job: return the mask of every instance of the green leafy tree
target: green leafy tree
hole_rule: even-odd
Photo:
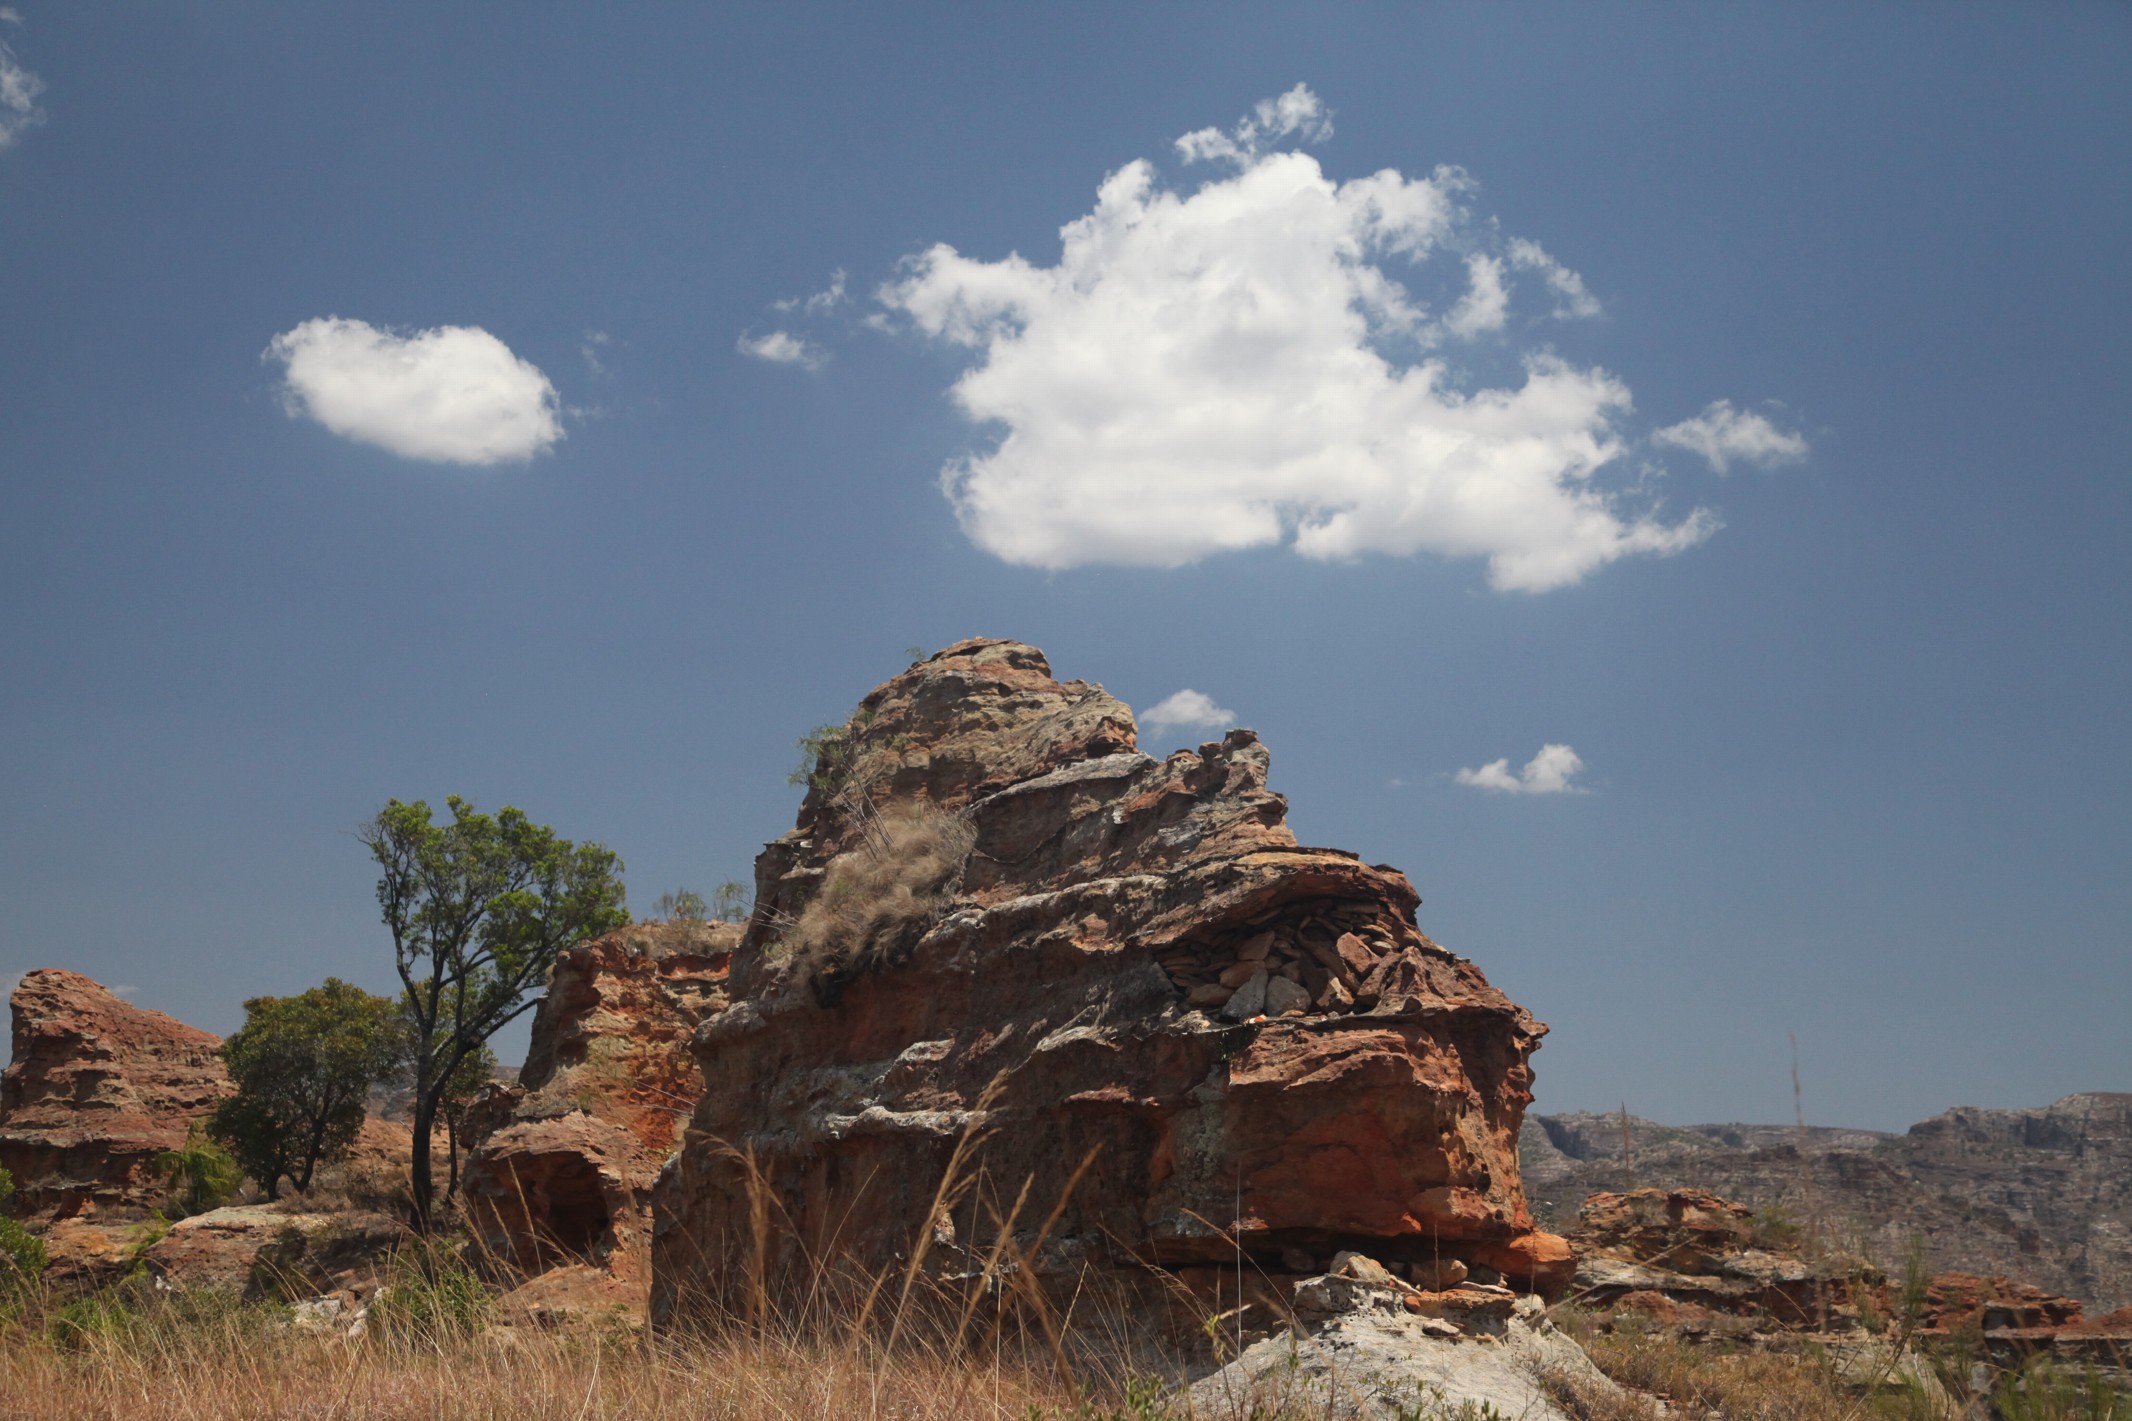
[[[299,1195],[308,1192],[317,1164],[343,1156],[353,1144],[364,1120],[370,1086],[395,1074],[406,1057],[407,1037],[396,1002],[331,977],[323,985],[289,997],[260,997],[245,1001],[246,1023],[220,1047],[237,1092],[217,1107],[210,1129],[272,1200],[278,1198],[284,1176]]]
[[[427,803],[391,800],[359,834],[382,870],[376,891],[407,997],[413,1091],[413,1195],[416,1226],[427,1230],[433,1201],[429,1142],[456,1075],[499,1029],[528,1009],[561,950],[628,922],[618,857],[599,844],[574,844],[510,806],[488,816],[457,796],[448,798],[451,821],[437,825]]]
[[[160,1152],[154,1159],[154,1167],[161,1172],[171,1192],[172,1212],[179,1217],[197,1215],[223,1206],[235,1195],[244,1173],[235,1157],[212,1138],[198,1119],[190,1125],[186,1140],[180,1148]]]

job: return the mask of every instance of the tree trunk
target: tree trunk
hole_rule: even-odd
[[[411,1186],[413,1203],[412,1222],[417,1233],[426,1235],[429,1231],[433,1191],[430,1169],[430,1133],[436,1117],[437,1102],[418,1091],[414,1107],[411,1171]]]
[[[457,1137],[457,1112],[448,1109],[445,1113],[448,1149],[448,1183],[445,1198],[449,1201],[455,1198],[459,1177],[459,1143]]]

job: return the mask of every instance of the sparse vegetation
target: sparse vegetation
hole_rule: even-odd
[[[707,904],[701,895],[684,888],[677,891],[661,894],[652,904],[652,917],[664,921],[701,921],[707,916]]]
[[[8,1170],[0,1167],[0,1314],[4,1312],[35,1283],[49,1263],[43,1241],[31,1234],[6,1213],[14,1193],[14,1182]]]
[[[748,886],[738,881],[728,880],[718,885],[713,894],[710,915],[715,922],[744,922],[750,917],[752,908],[752,893]]]
[[[848,773],[855,759],[857,731],[864,729],[863,722],[855,717],[854,722],[842,725],[826,724],[818,726],[801,736],[795,744],[802,758],[787,777],[788,783],[825,794],[833,792]]]
[[[228,1203],[242,1183],[243,1171],[237,1159],[210,1136],[199,1120],[189,1128],[186,1141],[178,1149],[159,1152],[154,1161],[170,1190],[168,1212],[179,1219],[206,1212]]]
[[[861,844],[830,862],[820,888],[783,938],[796,966],[820,979],[865,970],[904,949],[936,918],[943,895],[960,877],[974,843],[974,831],[962,817],[921,805],[898,807],[884,814],[861,816]]]

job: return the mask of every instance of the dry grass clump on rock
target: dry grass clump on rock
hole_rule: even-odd
[[[860,971],[875,965],[910,945],[937,917],[942,901],[959,880],[975,842],[975,831],[963,817],[921,804],[896,806],[884,812],[858,815],[862,833],[860,845],[830,861],[820,888],[781,940],[798,968],[817,974]]]

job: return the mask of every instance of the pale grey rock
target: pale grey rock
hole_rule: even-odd
[[[1276,1336],[1251,1345],[1232,1363],[1194,1383],[1187,1394],[1193,1416],[1212,1421],[1242,1421],[1255,1416],[1290,1414],[1354,1421],[1397,1421],[1403,1417],[1459,1414],[1459,1407],[1493,1407],[1498,1415],[1529,1421],[1572,1421],[1557,1400],[1553,1380],[1573,1380],[1593,1392],[1619,1391],[1575,1344],[1547,1324],[1537,1309],[1521,1310],[1496,1337],[1447,1337],[1443,1321],[1374,1308],[1345,1313],[1303,1334]]]

